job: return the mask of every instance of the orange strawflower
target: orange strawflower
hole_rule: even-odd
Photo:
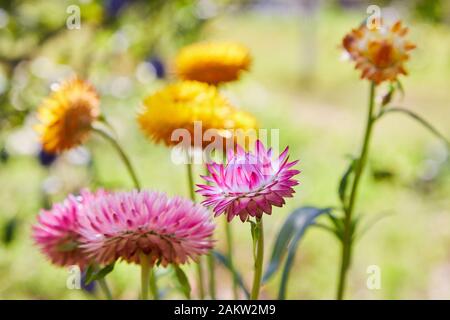
[[[35,128],[39,134],[44,151],[51,153],[58,153],[75,147],[83,143],[88,137],[90,133],[92,123],[100,116],[99,97],[94,87],[90,84],[78,78],[74,78],[63,82],[59,86],[42,104],[38,110],[38,118],[40,122]]]
[[[369,29],[366,24],[362,24],[359,28],[353,30],[344,37],[343,42],[343,46],[350,58],[356,62],[356,68],[362,71],[361,78],[366,78],[378,84],[384,81],[395,81],[400,74],[406,75],[407,73],[404,64],[409,58],[408,52],[417,47],[405,38],[409,28],[403,27],[400,20],[391,25],[387,25],[381,21],[379,28],[373,28]]]

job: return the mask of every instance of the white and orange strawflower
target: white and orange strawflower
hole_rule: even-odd
[[[378,27],[369,28],[365,23],[358,28],[353,30],[345,36],[342,42],[343,47],[351,58],[357,64],[354,66],[362,71],[361,77],[373,81],[376,85],[384,81],[396,81],[399,75],[406,75],[405,63],[409,58],[409,52],[415,48],[416,46],[405,38],[408,28],[402,26],[402,21],[397,21],[391,25],[380,21]]]

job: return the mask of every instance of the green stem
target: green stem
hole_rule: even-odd
[[[254,252],[256,249],[256,253],[254,265],[254,273],[253,284],[250,299],[253,300],[258,300],[261,283],[263,265],[264,253],[264,238],[263,223],[262,218],[257,220],[256,224],[257,232],[256,231],[257,237],[253,242],[255,247]]]
[[[208,278],[209,284],[209,290],[211,299],[214,300],[216,299],[216,291],[215,272],[215,260],[213,255],[212,252],[208,254],[207,259],[208,268],[209,274],[209,280]]]
[[[200,300],[204,300],[205,298],[204,279],[203,274],[203,269],[202,260],[200,256],[199,261],[196,266],[197,276],[197,284],[199,291],[199,298]]]
[[[118,153],[126,167],[133,181],[136,188],[140,190],[140,184],[136,174],[127,155],[126,154],[123,149],[114,137],[113,137],[107,132],[102,129],[97,127],[93,127],[92,130],[100,135],[111,143]]]
[[[100,278],[102,279],[97,280],[101,289],[103,292],[107,300],[113,300],[112,295],[108,285],[105,279],[104,278]]]
[[[141,275],[141,300],[148,300],[149,284],[150,270],[150,266],[148,256],[143,253],[140,253],[140,257]]]
[[[227,221],[225,216],[225,233],[227,248],[227,257],[231,268],[234,270],[233,255],[233,242],[232,231],[230,222]],[[238,288],[238,284],[236,280],[236,277],[232,276],[233,286],[233,296],[235,300],[239,299]]]
[[[342,254],[338,288],[337,293],[337,299],[341,301],[344,297],[347,273],[351,262],[353,228],[352,223],[352,217],[354,210],[358,188],[363,171],[366,163],[372,129],[375,120],[373,113],[375,102],[375,92],[376,86],[374,82],[371,82],[370,87],[370,91],[368,113],[366,127],[363,144],[361,150],[360,155],[356,163],[353,182],[348,205],[345,211],[344,226],[344,230],[342,242]]]
[[[108,128],[113,135],[114,138],[117,138],[118,136],[118,135],[115,129],[112,125],[106,118],[104,115],[101,115],[98,120],[98,121],[102,123]]]
[[[194,185],[193,170],[192,165],[189,161],[187,164],[188,183],[188,186],[190,197],[193,202],[196,202],[196,198],[195,194]]]
[[[159,294],[157,285],[156,281],[156,277],[154,268],[151,268],[150,273],[150,289],[154,300],[159,300]]]
[[[207,262],[209,274],[209,280],[208,278],[209,284],[209,290],[211,299],[214,300],[216,299],[216,291],[215,270],[215,260],[214,256],[212,252],[211,251],[207,257]],[[205,167],[207,176],[211,174],[210,173],[206,166]],[[208,185],[210,185],[210,182],[207,182]]]
[[[202,301],[205,297],[204,283],[203,276],[202,260],[201,257],[200,257],[198,262],[196,266],[197,268],[197,284],[199,291],[199,297]],[[194,186],[194,182],[192,166],[190,159],[188,159],[187,167],[188,183],[189,193],[190,191],[190,197],[193,202],[197,202],[196,201]]]
[[[230,266],[232,270],[235,270],[234,266],[233,257],[234,250],[233,249],[233,234],[230,222],[228,222],[225,215],[224,225],[225,231],[226,242],[227,248],[226,247],[227,252],[226,253]],[[237,280],[233,273],[232,278],[232,282],[233,286],[232,287],[234,301],[239,299],[239,288]],[[225,152],[224,151],[223,155],[223,163],[225,166],[227,162],[227,158]]]

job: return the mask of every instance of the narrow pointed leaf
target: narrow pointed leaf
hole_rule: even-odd
[[[302,207],[296,210],[290,215],[294,217],[292,222],[295,229],[293,233],[292,238],[287,249],[287,256],[285,264],[283,269],[282,276],[278,298],[281,299],[285,299],[288,279],[290,271],[293,265],[296,251],[299,243],[306,231],[309,226],[312,225],[319,216],[330,212],[331,208]]]
[[[113,271],[115,264],[113,263],[106,266],[101,269],[92,271],[89,270],[90,266],[88,269],[86,276],[86,284],[90,284],[93,281],[95,281],[103,278],[107,276],[106,275]]]
[[[402,100],[405,94],[404,88],[402,84],[398,79],[396,82],[397,88],[400,91],[401,95]]]
[[[388,91],[382,98],[381,106],[384,107],[390,103],[394,95],[396,88],[397,87],[392,84],[389,85],[389,89]]]
[[[253,245],[252,247],[253,249],[253,258],[255,261],[256,257],[257,240],[259,237],[259,229],[256,223],[252,221],[248,221],[250,222],[251,229],[251,233]]]
[[[377,117],[380,118],[389,113],[397,112],[398,113],[402,113],[409,116],[410,117],[415,120],[419,123],[425,128],[427,129],[433,134],[444,142],[449,149],[450,145],[450,140],[439,131],[429,122],[423,118],[419,115],[408,109],[401,108],[397,107],[391,107],[380,113],[381,114]]]
[[[250,297],[250,293],[248,289],[246,288],[242,277],[238,271],[234,269],[230,262],[226,256],[217,251],[213,251],[213,255],[215,256],[216,260],[229,270],[232,274],[235,280],[244,293],[247,299],[251,298]]]
[[[3,244],[8,245],[13,242],[14,239],[16,235],[19,222],[17,218],[13,217],[6,222],[3,227],[3,235],[2,240]]]
[[[191,299],[191,287],[188,279],[185,273],[179,266],[175,265],[174,267],[176,276],[178,281],[180,285],[180,288],[183,293],[187,299]]]
[[[93,273],[95,272],[95,268],[92,264],[90,265],[89,265],[87,269],[85,274],[84,281],[86,286],[90,284],[93,280],[90,279],[93,277]]]
[[[391,213],[384,213],[386,214],[381,214],[375,217],[370,221],[366,222],[366,223],[363,227],[362,226],[358,232],[356,232],[355,239],[356,237],[359,239],[375,225],[381,221],[385,218],[390,216],[393,214]]]
[[[345,207],[346,198],[348,181],[355,168],[355,167],[357,160],[352,158],[351,162],[341,178],[338,189],[339,199],[340,197],[341,202],[344,206]]]
[[[297,232],[303,228],[305,228],[314,223],[315,219],[314,213],[319,212],[320,214],[330,212],[330,208],[323,209],[311,207],[303,207],[294,211],[288,216],[277,236],[272,252],[269,264],[263,277],[263,283],[267,282],[274,274],[278,270],[287,251],[288,246]]]
[[[334,233],[340,241],[341,240],[342,240],[343,235],[344,223],[342,218],[335,217],[333,213],[329,212],[327,215],[328,218],[332,225],[333,225]]]

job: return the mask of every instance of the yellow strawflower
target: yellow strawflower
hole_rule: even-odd
[[[38,109],[38,117],[39,123],[35,128],[39,135],[44,150],[50,153],[58,153],[75,147],[83,143],[89,136],[92,124],[100,114],[99,101],[99,97],[94,87],[85,81],[75,77],[69,80],[62,82],[58,87],[42,104]]]
[[[221,83],[233,81],[238,79],[242,71],[248,70],[251,63],[251,58],[249,50],[244,46],[237,43],[229,42],[202,42],[183,47],[176,58],[175,64],[177,73],[180,78],[186,80],[194,80],[216,85]]]
[[[178,145],[179,141],[172,139],[172,133],[177,129],[186,129],[193,137],[194,133],[194,122],[201,122],[202,132],[211,129],[224,137],[228,136],[225,131],[231,129],[251,129],[256,128],[256,120],[249,114],[243,111],[238,110],[232,106],[226,99],[221,96],[216,87],[203,83],[195,81],[183,81],[169,85],[144,99],[142,108],[139,112],[137,120],[144,133],[156,143],[163,143],[168,146]],[[202,147],[210,143],[202,139]],[[194,137],[192,139],[192,145],[194,142]]]

